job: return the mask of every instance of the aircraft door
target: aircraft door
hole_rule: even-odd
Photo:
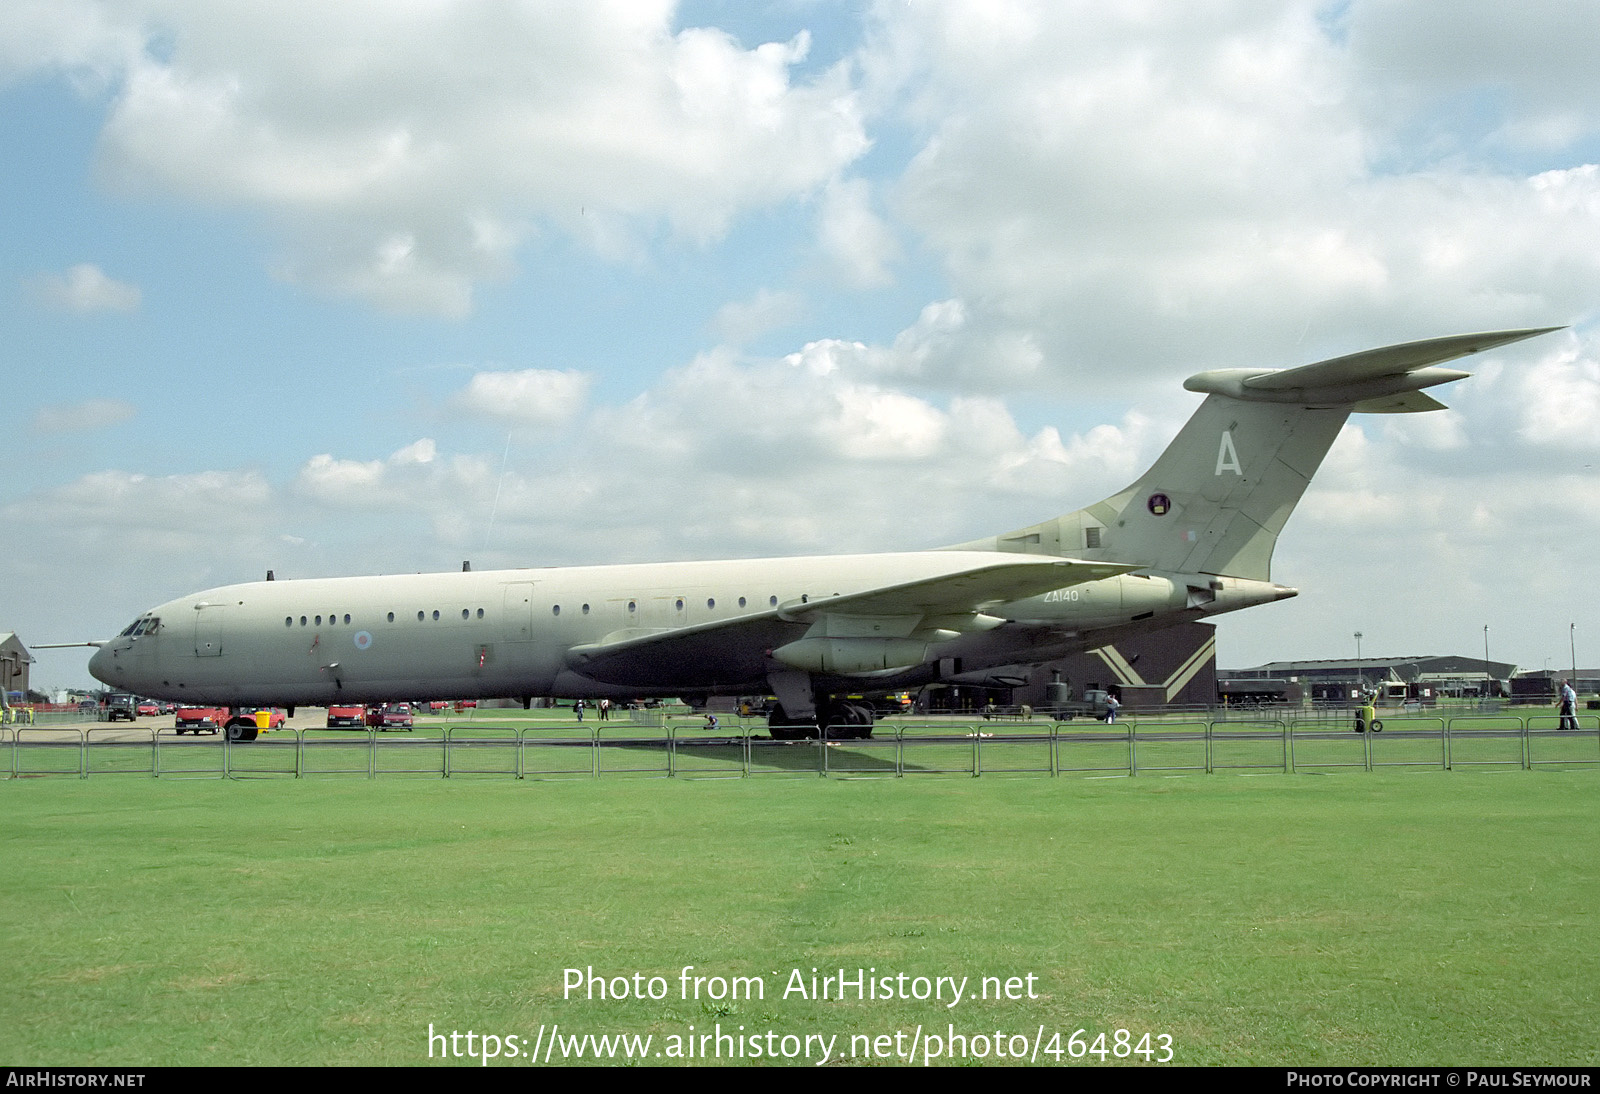
[[[505,585],[503,600],[504,613],[503,636],[508,642],[527,642],[533,640],[533,593],[535,582],[513,582]]]
[[[225,628],[226,606],[218,604],[199,604],[195,613],[195,631],[194,648],[196,657],[220,657],[223,652],[223,637]]]

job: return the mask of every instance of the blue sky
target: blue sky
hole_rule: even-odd
[[[1280,545],[1274,575],[1304,595],[1222,621],[1221,663],[1351,655],[1357,629],[1369,654],[1476,651],[1488,623],[1496,654],[1532,667],[1564,663],[1570,624],[1600,617],[1588,545],[1600,529],[1600,375],[1594,325],[1600,277],[1600,97],[1582,52],[1600,18],[1586,3],[1400,2],[1114,6],[1068,3],[493,4],[220,6],[192,0],[18,0],[0,15],[0,365],[8,381],[8,471],[0,496],[13,575],[0,595],[0,627],[33,642],[108,636],[147,605],[204,586],[251,578],[499,566],[915,548],[995,533],[1111,494],[1147,465],[1195,404],[1181,380],[1202,367],[1298,365],[1371,346],[1470,330],[1569,323],[1570,330],[1477,359],[1441,414],[1359,419],[1347,428]],[[41,652],[40,684],[86,683],[79,653]]]

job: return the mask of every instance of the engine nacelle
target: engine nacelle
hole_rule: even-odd
[[[807,672],[852,675],[874,673],[920,665],[926,658],[928,646],[925,642],[909,638],[808,637],[772,650],[772,656],[787,665]]]

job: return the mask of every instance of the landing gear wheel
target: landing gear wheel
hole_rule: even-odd
[[[827,729],[826,736],[837,740],[870,738],[874,721],[874,712],[870,705],[847,701],[837,701],[826,704],[820,708],[825,713]]]
[[[789,715],[781,705],[775,705],[768,716],[769,733],[773,740],[788,741],[795,741],[818,736],[818,728],[815,720],[797,719]]]
[[[252,720],[236,719],[228,723],[226,727],[227,739],[231,742],[247,742],[256,740],[258,735],[258,728]]]

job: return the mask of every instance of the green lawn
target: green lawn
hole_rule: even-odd
[[[429,1032],[488,1033],[530,1054],[542,1025],[560,1024],[562,1034],[651,1034],[653,1055],[690,1031],[834,1037],[833,1056],[849,1055],[850,1038],[954,1032],[990,1064],[1022,1034],[1114,1046],[1117,1030],[1168,1036],[1176,1064],[1593,1064],[1600,1061],[1600,771],[1475,769],[1136,778],[676,779],[152,779],[134,775],[28,778],[0,782],[5,828],[0,873],[0,1061],[13,1065],[426,1064]],[[782,998],[794,969],[807,979],[826,974],[968,978],[963,1002]],[[564,969],[590,969],[603,978],[661,978],[663,1000],[563,998]],[[763,985],[763,999],[682,999],[681,969]],[[1036,998],[974,1000],[982,979],[1032,976]]]

